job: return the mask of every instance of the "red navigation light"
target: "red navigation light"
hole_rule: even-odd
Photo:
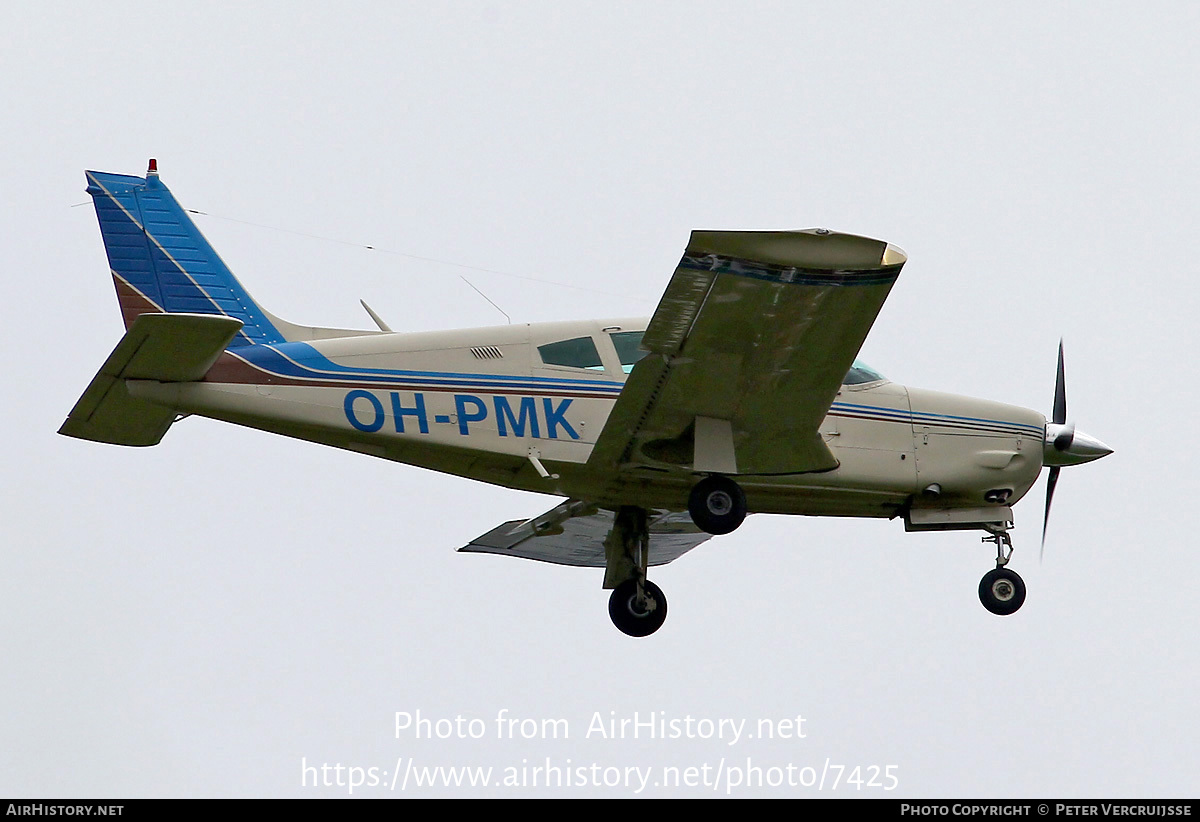
[[[150,158],[148,165],[148,173],[153,174],[158,174],[157,160],[154,158]]]

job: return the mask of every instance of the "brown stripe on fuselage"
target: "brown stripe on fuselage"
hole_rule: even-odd
[[[255,368],[242,359],[225,351],[220,356],[201,381],[208,382],[235,384],[297,384]]]
[[[488,388],[466,385],[459,386],[427,385],[419,383],[406,383],[370,382],[332,379],[327,381],[282,376],[260,369],[233,353],[225,350],[201,381],[228,384],[297,386],[331,388],[418,391],[423,392],[497,394],[524,396],[585,398],[590,399],[616,399],[616,394],[602,395],[557,390],[541,391],[525,388]]]

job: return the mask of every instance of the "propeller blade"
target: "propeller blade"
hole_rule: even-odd
[[[1063,341],[1060,337],[1056,382],[1053,407],[1053,423],[1060,426],[1065,425],[1067,421],[1067,404],[1065,382],[1064,351]],[[1048,474],[1042,539],[1039,557],[1039,564],[1044,560],[1045,541],[1052,501],[1060,470],[1059,466],[1052,466]],[[1064,451],[1071,446],[1074,436],[1074,427],[1072,424],[1060,432],[1055,438],[1053,445],[1058,451]]]
[[[1060,337],[1057,374],[1054,401],[1052,422],[1060,425],[1067,422],[1067,402],[1066,398],[1063,342]]]
[[[1044,553],[1046,534],[1052,501],[1060,470],[1060,466],[1052,466],[1049,471],[1047,482],[1046,498],[1041,549],[1039,557],[1039,563],[1044,559]]]

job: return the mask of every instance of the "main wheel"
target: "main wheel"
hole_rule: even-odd
[[[988,611],[998,615],[1010,615],[1021,607],[1026,597],[1025,584],[1020,576],[1007,568],[998,568],[984,575],[979,586],[979,597],[981,602]]]
[[[710,476],[701,480],[693,487],[689,499],[688,510],[693,521],[701,530],[714,535],[728,534],[738,528],[745,519],[747,508],[744,492],[736,482],[724,476]]]
[[[667,604],[665,596],[659,587],[649,581],[645,581],[644,588],[646,603],[644,608],[639,608],[637,602],[637,581],[631,578],[617,586],[610,595],[609,608],[610,618],[618,629],[629,636],[640,637],[648,636],[658,630],[664,622],[667,614]]]

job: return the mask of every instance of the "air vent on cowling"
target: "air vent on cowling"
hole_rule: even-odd
[[[478,359],[498,359],[503,358],[503,354],[499,348],[495,346],[484,346],[480,347],[471,347],[470,350],[474,357]]]

